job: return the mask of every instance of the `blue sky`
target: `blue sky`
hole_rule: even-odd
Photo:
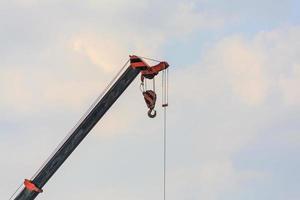
[[[3,183],[0,189],[0,199],[7,199],[25,178],[30,178],[89,107],[118,71],[131,53],[164,60],[170,62],[170,106],[168,110],[168,144],[167,199],[205,200],[250,199],[298,200],[300,195],[300,163],[298,157],[300,150],[299,120],[300,116],[300,29],[299,2],[295,0],[284,1],[190,0],[178,1],[118,0],[114,1],[102,0],[73,1],[63,0],[14,0],[0,2],[0,92],[0,129],[0,176]],[[128,89],[84,141],[47,184],[38,199],[112,199],[162,199],[162,109],[157,104],[158,116],[154,121],[147,118],[145,105],[139,90],[138,78]]]

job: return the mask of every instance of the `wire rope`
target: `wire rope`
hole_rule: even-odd
[[[23,184],[22,182],[19,186],[10,197],[9,200],[11,200],[20,189],[23,185]]]
[[[113,84],[124,70],[128,63],[129,63],[129,59],[128,59],[121,69],[107,86],[94,102],[80,119],[75,126],[71,129],[67,135],[59,144],[42,165],[36,172],[32,177],[31,180],[33,180],[42,169],[54,155],[63,145],[72,134],[78,127],[88,115],[91,111],[101,99],[105,94],[108,90]]]

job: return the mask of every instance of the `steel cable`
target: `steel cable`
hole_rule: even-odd
[[[78,127],[87,116],[90,112],[101,99],[111,86],[117,79],[124,70],[128,63],[129,63],[129,59],[128,59],[121,69],[108,85],[98,97],[85,113],[67,135],[59,144],[42,165],[36,172],[32,177],[31,180],[33,180],[46,164],[53,156],[62,146],[67,140],[69,137]]]

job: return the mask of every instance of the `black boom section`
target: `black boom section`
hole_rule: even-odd
[[[115,83],[106,93],[100,101],[96,105],[87,116],[79,125],[69,137],[65,142],[45,165],[32,181],[38,188],[42,188],[68,157],[76,148],[80,143],[87,135],[96,124],[124,91],[136,77],[140,71],[139,69],[135,69],[129,66],[126,70]],[[24,188],[18,195],[14,200],[34,200],[39,193]]]

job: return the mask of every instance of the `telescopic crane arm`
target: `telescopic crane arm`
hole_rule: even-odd
[[[151,67],[144,61],[139,57],[134,55],[130,57],[130,65],[116,81],[104,95],[101,100],[97,103],[83,120],[74,130],[61,146],[35,176],[31,180],[25,179],[24,183],[24,187],[20,193],[16,196],[15,200],[32,200],[36,198],[39,193],[43,192],[42,188],[71,154],[97,123],[126,89],[129,86],[139,73],[141,73],[141,78],[142,82],[145,78],[151,79],[159,73],[159,71],[166,69],[169,66],[167,62],[160,62],[158,65]]]

